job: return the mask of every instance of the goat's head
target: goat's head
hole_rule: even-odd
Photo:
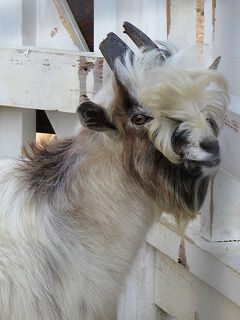
[[[177,217],[182,216],[182,212],[189,214],[196,213],[202,204],[208,185],[209,177],[215,173],[220,161],[220,153],[217,137],[223,122],[223,117],[228,101],[227,85],[223,77],[216,70],[220,59],[218,57],[209,68],[186,68],[177,55],[173,55],[168,47],[162,43],[161,49],[144,34],[130,23],[124,22],[125,31],[140,49],[138,54],[134,54],[124,42],[113,33],[108,34],[107,38],[101,43],[100,48],[114,75],[113,84],[113,98],[107,109],[90,101],[81,104],[78,111],[82,124],[92,130],[111,131],[116,132],[123,143],[123,161],[129,171],[148,192],[156,199],[165,202],[164,209],[173,212]]]

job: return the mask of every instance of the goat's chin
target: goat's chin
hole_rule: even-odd
[[[203,160],[205,161],[199,160],[185,160],[184,162],[184,166],[188,173],[194,176],[214,176],[219,168],[220,160],[218,157],[217,159],[211,160]]]

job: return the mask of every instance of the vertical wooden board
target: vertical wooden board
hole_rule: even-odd
[[[215,12],[214,1],[216,0],[204,0],[204,43],[205,43],[211,46],[213,45],[213,39],[214,33],[215,21],[214,10]]]
[[[166,0],[133,0],[130,2],[126,0],[117,0],[117,34],[134,50],[136,50],[136,47],[127,35],[123,34],[123,28],[122,26],[124,21],[128,21],[133,24],[144,32],[153,40],[166,40],[167,36],[166,21]]]
[[[70,31],[71,31],[69,24],[66,21],[63,15],[59,15],[59,12],[53,0],[36,0],[36,16],[37,20],[36,24],[37,28],[36,41],[36,46],[44,48],[49,48],[79,51],[78,46]],[[87,50],[87,47],[83,48],[81,49]]]
[[[73,114],[64,112],[54,111],[46,111],[47,116],[58,138],[68,137],[72,136],[76,133],[78,128],[80,127],[80,123],[76,114],[75,113]]]
[[[195,44],[196,40],[196,0],[185,0],[181,1],[175,0],[170,0],[170,23],[168,39],[176,45],[180,47],[184,47]]]
[[[133,266],[129,275],[126,280],[126,284],[121,296],[118,307],[117,320],[137,320],[148,319],[155,320],[159,319],[158,316],[158,311],[154,303],[154,286],[155,276],[154,272],[155,266],[155,249],[146,243],[144,243],[139,252],[136,258]]]
[[[22,44],[28,46],[35,46],[36,44],[36,0],[22,0]]]
[[[221,169],[220,169],[215,177],[212,181],[209,190],[208,194],[205,200],[204,205],[201,211],[202,213],[202,228],[201,232],[204,238],[208,240],[215,241],[221,241],[240,240],[240,197],[239,199],[240,191],[240,180],[239,180],[232,176],[226,171]]]
[[[2,47],[13,46],[17,46],[22,45],[22,28],[21,24],[22,20],[22,0],[9,0],[7,1],[0,1],[0,46]]]
[[[219,140],[220,140],[221,154],[221,167],[230,173],[230,174],[240,180],[240,168],[239,164],[240,152],[240,114],[228,110],[225,116],[225,124],[221,132]],[[236,108],[239,108],[240,102],[240,98],[236,96]],[[233,100],[234,98],[232,95],[231,99]]]
[[[104,38],[106,37],[109,32],[113,32],[116,33],[117,20],[116,11],[117,0],[94,0],[94,52],[99,52],[99,45]]]
[[[26,144],[31,141],[35,141],[36,128],[35,117],[35,110],[27,110],[18,108],[0,107],[0,157],[15,157],[21,155],[22,147],[23,144]]]
[[[235,261],[226,261],[226,257],[230,256],[226,254],[226,250],[224,246],[218,246],[221,250],[222,258],[214,254],[215,243],[211,250],[210,254],[208,248],[205,243],[202,249],[199,243],[199,240],[191,234],[187,234],[192,238],[185,237],[183,238],[175,232],[177,230],[172,229],[172,225],[168,226],[157,222],[153,227],[147,238],[146,237],[147,242],[168,256],[176,262],[181,261],[181,263],[185,265],[192,274],[203,281],[229,299],[240,306],[240,288],[239,284],[240,278],[239,269],[235,269],[232,267],[236,265]],[[199,233],[200,228],[196,228],[193,233]],[[239,251],[237,251],[236,258],[239,258]],[[208,241],[204,240],[202,241],[206,242]]]
[[[238,0],[224,1],[226,0],[217,0],[216,2],[215,19],[216,17],[215,28],[215,46],[217,50],[222,57],[221,63],[218,69],[223,72],[229,82],[230,90],[232,94],[240,96],[240,83],[239,79],[240,71],[240,39],[238,31],[240,27],[240,21],[239,17],[240,11],[240,1]]]
[[[229,300],[202,281],[193,275],[182,266],[172,260],[161,252],[157,251],[156,262],[156,278],[155,301],[158,306],[173,316],[178,320],[238,320],[240,317],[240,307]],[[221,281],[221,276],[220,276],[219,281]]]

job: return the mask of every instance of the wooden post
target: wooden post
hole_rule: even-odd
[[[236,0],[232,0],[228,2],[221,0],[205,0],[205,7],[204,39],[208,44],[213,45],[218,55],[222,56],[218,71],[222,72],[228,81],[231,95],[231,104],[225,118],[225,124],[220,136],[220,140],[222,159],[219,171],[211,183],[205,203],[202,212],[202,236],[208,240],[215,241],[225,241],[240,240],[240,200],[239,196],[240,192],[240,169],[239,165],[240,147],[240,83],[239,79],[240,71],[240,40],[237,33],[233,31],[240,27],[239,18],[240,6],[240,2]]]
[[[22,145],[27,143],[31,141],[35,141],[36,125],[35,110],[30,110],[18,108],[0,107],[0,157],[13,157],[21,155],[22,151]]]

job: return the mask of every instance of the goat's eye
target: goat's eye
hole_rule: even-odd
[[[142,125],[148,121],[146,120],[148,120],[151,118],[143,114],[139,114],[134,116],[133,117],[131,120],[134,124],[138,125]]]

